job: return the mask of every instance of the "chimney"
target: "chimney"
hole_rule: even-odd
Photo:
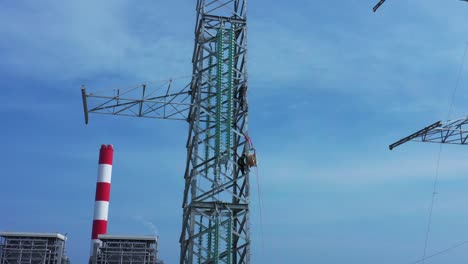
[[[108,214],[110,194],[111,180],[112,167],[113,155],[113,145],[101,145],[99,157],[98,174],[96,188],[95,201],[93,222],[92,231],[91,256],[93,252],[94,245],[99,242],[98,235],[107,233]]]

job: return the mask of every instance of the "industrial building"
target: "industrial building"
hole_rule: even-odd
[[[32,264],[69,264],[70,260],[66,255],[65,250],[66,236],[58,233],[29,233],[7,232],[0,232],[0,264],[21,264],[25,263]]]
[[[128,264],[132,263],[145,264],[157,264],[161,263],[157,257],[157,241],[156,237],[148,236],[126,236],[104,235],[98,235],[99,243],[94,244],[94,246],[91,264]]]

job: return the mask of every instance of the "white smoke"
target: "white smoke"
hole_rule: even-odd
[[[142,216],[138,216],[134,218],[137,221],[147,228],[156,238],[159,238],[159,231],[156,225],[152,222]]]

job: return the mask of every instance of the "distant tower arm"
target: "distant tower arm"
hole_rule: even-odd
[[[386,0],[380,0],[373,8],[373,12],[376,12],[379,8]],[[468,0],[461,0],[459,1],[468,2]]]
[[[386,0],[380,0],[373,8],[373,12],[376,12],[379,8]]]
[[[453,144],[464,145],[468,145],[468,117],[464,117],[455,120],[451,120],[444,122],[439,121],[424,128],[394,143],[388,146],[390,150],[409,141],[414,141],[434,143]]]

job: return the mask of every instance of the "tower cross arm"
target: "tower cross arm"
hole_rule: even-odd
[[[376,12],[379,8],[386,0],[380,0],[373,8],[373,12]]]
[[[90,113],[112,115],[150,118],[161,119],[182,120],[187,121],[191,104],[191,100],[190,83],[182,88],[173,88],[173,81],[168,81],[161,84],[143,84],[130,89],[115,89],[111,92],[103,93],[88,93],[84,84],[81,88],[85,121],[88,125]]]
[[[450,120],[445,122],[439,121],[432,124],[402,139],[388,146],[390,150],[409,141],[414,141],[434,143],[453,144],[464,145],[468,145],[468,116],[454,120]]]
[[[380,0],[373,8],[373,12],[376,12],[380,7],[386,0]],[[459,0],[463,2],[468,2],[468,0]]]

